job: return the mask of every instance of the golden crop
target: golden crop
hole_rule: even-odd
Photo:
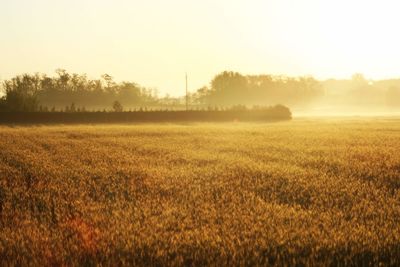
[[[238,123],[234,124],[126,125],[0,127],[0,265],[163,265],[334,265],[400,265],[400,121],[395,119],[379,119],[307,120],[303,119],[289,122],[257,124]]]

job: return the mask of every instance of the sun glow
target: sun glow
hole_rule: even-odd
[[[400,40],[395,30],[400,23],[400,17],[396,14],[400,7],[398,2],[389,0],[373,1],[268,0],[204,1],[191,2],[180,0],[163,1],[153,0],[139,2],[123,0],[115,1],[59,1],[41,0],[35,1],[7,0],[2,2],[0,13],[0,24],[2,28],[0,47],[0,78],[4,79],[23,72],[42,72],[51,73],[59,67],[78,72],[86,72],[91,76],[98,76],[103,73],[110,73],[118,80],[132,80],[149,87],[158,88],[161,93],[180,94],[184,85],[182,76],[189,71],[190,89],[194,90],[204,85],[217,73],[224,70],[233,70],[245,73],[263,73],[297,75],[313,75],[318,78],[339,77],[349,77],[356,72],[361,72],[371,78],[398,77],[400,66]]]

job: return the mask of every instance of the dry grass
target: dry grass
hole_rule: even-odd
[[[375,264],[400,265],[400,121],[396,119],[371,119],[319,120],[315,119],[269,124],[232,124],[80,126],[0,127],[0,264],[15,265],[184,265],[229,265],[304,264],[308,265]]]

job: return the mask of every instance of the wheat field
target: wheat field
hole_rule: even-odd
[[[262,123],[99,125],[0,126],[0,265],[68,266],[85,265],[115,266],[128,265],[160,266],[203,265],[264,265],[288,266],[299,265],[400,265],[400,118],[303,119],[287,122]]]

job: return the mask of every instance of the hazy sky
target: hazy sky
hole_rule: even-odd
[[[52,74],[56,68],[64,68],[71,72],[86,73],[92,78],[108,72],[118,81],[127,80],[136,82],[144,86],[157,88],[162,95],[167,92],[174,95],[184,93],[184,73],[188,71],[190,91],[208,83],[215,74],[224,70],[232,70],[250,74],[264,73],[296,75],[313,75],[318,78],[337,77],[347,77],[356,72],[361,72],[371,78],[400,77],[400,39],[398,31],[400,21],[398,1],[378,0],[374,1],[334,0],[154,0],[0,0],[0,80],[25,72],[41,72]]]

